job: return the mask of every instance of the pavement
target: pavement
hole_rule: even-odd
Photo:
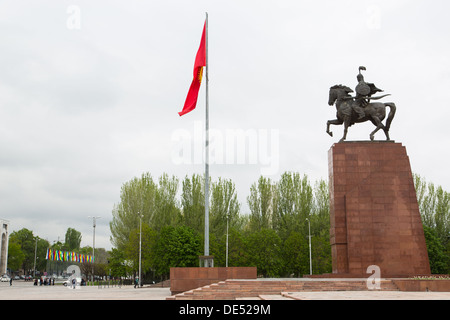
[[[283,297],[298,300],[450,300],[450,292],[415,292],[393,291],[325,291],[323,292],[303,292],[283,293]]]
[[[85,286],[74,289],[69,288],[62,285],[46,286],[34,286],[32,282],[28,282],[17,280],[11,286],[6,282],[0,282],[0,300],[164,300],[171,295],[170,288],[155,288],[145,287],[136,289],[132,286],[111,287]],[[284,293],[283,297],[276,295],[264,297],[268,300],[359,300],[450,300],[450,292],[413,292],[391,291],[324,291],[320,292],[294,292]]]
[[[10,287],[9,282],[0,282],[0,300],[164,300],[171,295],[170,288],[134,288],[134,286],[109,287],[87,286],[78,287],[74,289],[62,285],[46,286],[34,286],[32,282],[27,282],[20,280],[15,280]]]

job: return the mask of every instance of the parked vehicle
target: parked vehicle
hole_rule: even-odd
[[[64,287],[65,286],[72,286],[72,279],[70,278],[63,282]],[[83,278],[79,277],[74,278],[76,279],[76,285],[79,286],[82,284],[82,279]]]
[[[2,275],[2,276],[0,281],[3,282],[8,282],[10,281],[10,277],[6,274]]]

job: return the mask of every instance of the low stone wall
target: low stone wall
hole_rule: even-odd
[[[450,280],[435,280],[413,279],[394,279],[392,280],[400,291],[423,291],[444,292],[450,292]]]
[[[215,283],[229,279],[257,279],[257,267],[208,267],[191,267],[189,268],[170,268],[170,286],[172,295]]]

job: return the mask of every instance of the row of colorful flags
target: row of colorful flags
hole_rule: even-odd
[[[94,262],[94,258],[93,257],[89,255],[79,254],[78,253],[59,250],[53,249],[47,249],[46,258],[48,260],[58,261],[71,262],[78,262],[83,263],[87,262],[90,263]]]

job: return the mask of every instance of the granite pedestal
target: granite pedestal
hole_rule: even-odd
[[[389,141],[383,142],[355,141],[334,144],[329,151],[330,224],[330,239],[332,251],[332,266],[334,274],[351,275],[367,275],[367,268],[372,265],[379,266],[382,277],[401,277],[430,274],[430,267],[409,159],[405,148],[402,144]]]

